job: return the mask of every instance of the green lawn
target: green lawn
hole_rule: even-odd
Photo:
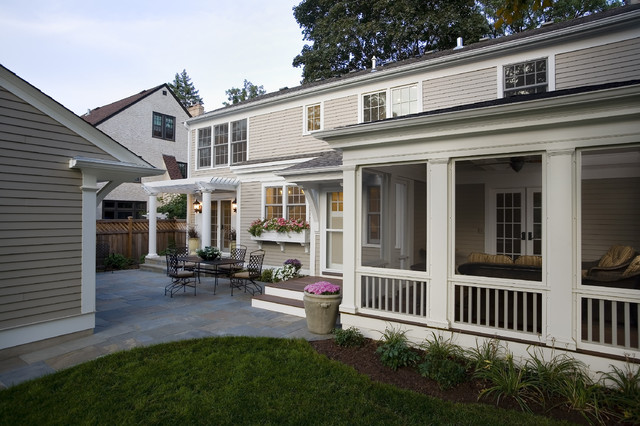
[[[364,424],[485,424],[550,424],[549,420],[524,413],[501,410],[483,404],[457,405],[371,381],[351,368],[317,354],[306,341],[266,338],[225,337],[183,341],[116,353],[0,392],[0,424],[40,425],[55,424],[258,424]]]

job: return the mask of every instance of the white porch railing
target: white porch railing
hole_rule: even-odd
[[[579,295],[580,317],[580,331],[581,341],[588,344],[595,344],[635,350],[640,350],[640,330],[638,326],[640,322],[639,301],[629,301],[629,297],[624,298],[612,296],[596,295]]]
[[[425,318],[427,317],[427,282],[386,277],[363,275],[361,278],[361,307],[376,310],[381,312],[407,315]]]
[[[459,326],[470,325],[521,333],[541,334],[543,329],[543,292],[529,289],[505,288],[456,283],[453,288],[454,304],[454,322]]]

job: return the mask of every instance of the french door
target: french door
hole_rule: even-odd
[[[521,255],[542,255],[542,196],[540,188],[518,188],[520,189],[495,190],[495,215],[496,219],[495,250],[497,254],[503,254],[515,258]]]
[[[324,245],[325,249],[324,256],[323,269],[336,272],[342,271],[343,253],[343,192],[327,192],[326,197],[325,222],[324,231],[325,238]]]
[[[230,246],[230,232],[232,225],[232,215],[231,200],[215,200],[211,202],[211,244],[216,247],[222,250],[229,250]]]

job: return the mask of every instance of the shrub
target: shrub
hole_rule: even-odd
[[[476,348],[465,351],[465,355],[469,364],[473,371],[473,377],[481,379],[486,379],[485,374],[492,366],[497,365],[503,366],[505,362],[506,354],[504,347],[501,346],[499,340],[495,339],[485,340],[479,347],[476,341]]]
[[[419,370],[422,376],[435,380],[439,385],[441,389],[448,389],[466,381],[467,377],[467,373],[466,368],[461,364],[465,362],[462,349],[448,340],[444,340],[442,336],[437,336],[432,332],[433,340],[427,340],[423,346],[425,350],[425,355],[424,362],[419,365]]]
[[[611,382],[614,386],[612,390],[606,396],[605,401],[608,407],[614,412],[618,414],[622,422],[634,424],[640,424],[640,365],[634,373],[629,363],[624,370],[613,366],[614,371],[603,375],[604,379]]]
[[[104,261],[105,268],[118,270],[125,269],[134,264],[133,260],[126,257],[121,254],[115,253],[111,253]]]
[[[360,347],[364,345],[365,339],[362,333],[355,327],[351,327],[347,329],[333,329],[334,336],[334,340],[337,345],[343,347]]]
[[[584,364],[581,362],[565,354],[557,355],[547,362],[542,355],[542,350],[534,350],[528,351],[530,358],[526,361],[525,366],[527,376],[544,395],[546,398],[550,398],[562,395],[562,390],[566,382],[572,380],[575,376],[584,374]]]
[[[419,355],[410,348],[405,331],[391,327],[386,329],[381,340],[382,344],[377,348],[376,352],[379,353],[382,364],[393,369],[394,371],[401,367],[413,365],[420,359]]]
[[[273,277],[274,270],[272,269],[264,269],[262,272],[261,276],[260,281],[266,283],[272,283],[274,282]]]

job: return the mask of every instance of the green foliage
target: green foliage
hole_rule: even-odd
[[[160,213],[166,213],[168,218],[186,219],[187,209],[187,194],[166,194],[163,198],[159,198],[159,202],[160,201],[164,203],[156,209]]]
[[[461,383],[467,380],[467,373],[466,368],[461,364],[465,363],[463,356],[463,352],[460,347],[452,343],[450,339],[446,340],[441,336],[432,333],[432,339],[426,341],[423,345],[425,352],[424,360],[418,367],[421,375],[436,381],[439,385],[441,389],[448,389]]]
[[[344,347],[360,347],[364,345],[365,339],[363,335],[357,328],[353,327],[349,327],[348,329],[337,328],[333,330],[334,338],[335,343],[339,346]]]
[[[104,261],[105,268],[118,270],[130,268],[129,267],[134,264],[134,261],[118,253],[111,253]]]
[[[546,398],[551,398],[562,394],[562,389],[565,385],[567,381],[571,381],[575,376],[583,374],[585,366],[583,363],[565,354],[558,355],[553,357],[549,360],[545,360],[542,354],[542,349],[538,350],[534,349],[528,351],[530,358],[526,361],[524,366],[527,375],[531,382],[544,394]]]
[[[476,348],[465,351],[465,355],[473,371],[474,377],[482,379],[486,378],[485,373],[496,365],[503,366],[506,358],[506,353],[499,340],[495,339],[490,340],[485,340],[479,347],[476,342]]]
[[[390,327],[385,330],[381,339],[381,344],[376,351],[380,356],[382,364],[393,369],[394,371],[401,367],[415,365],[421,357],[409,346],[406,331]]]
[[[274,273],[274,269],[268,268],[270,269],[263,269],[260,281],[266,283],[273,283],[274,281],[273,275]]]
[[[223,102],[223,106],[228,106],[242,102],[246,100],[251,99],[266,93],[266,91],[262,85],[257,86],[250,82],[245,79],[244,81],[243,88],[237,88],[233,87],[230,89],[225,91],[229,102]]]
[[[541,401],[542,396],[541,392],[534,382],[524,374],[526,370],[516,367],[512,354],[508,354],[504,364],[494,364],[484,372],[484,376],[490,384],[480,392],[479,399],[485,396],[494,396],[497,402],[504,398],[510,398],[517,402],[520,407],[523,411],[531,411],[528,404],[533,400]]]
[[[606,402],[609,407],[613,412],[620,413],[619,420],[625,423],[640,424],[640,366],[637,366],[635,373],[629,363],[624,370],[612,365],[613,371],[603,375],[603,378],[614,385],[612,391],[608,395]]]
[[[205,260],[214,260],[220,257],[221,253],[219,249],[215,247],[211,246],[207,246],[202,249],[198,249],[196,250],[196,254]]]
[[[184,107],[188,108],[197,104],[203,104],[203,100],[199,95],[199,91],[195,89],[195,87],[185,69],[180,73],[176,73],[173,82],[168,84],[172,91],[180,101]]]
[[[415,0],[395,0],[345,1],[305,0],[293,8],[295,19],[303,30],[304,40],[311,42],[303,47],[302,52],[293,59],[293,67],[303,67],[303,82],[309,82],[323,78],[328,78],[371,67],[371,60],[375,56],[380,63],[411,58],[433,50],[441,50],[454,47],[458,36],[471,40],[477,40],[488,32],[488,25],[475,2],[470,0],[433,1]]]

